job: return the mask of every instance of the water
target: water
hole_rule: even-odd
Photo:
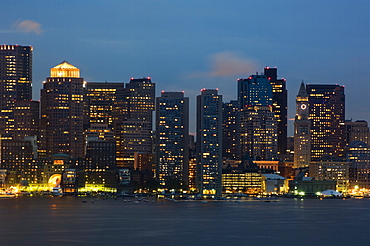
[[[93,198],[69,197],[56,198],[50,197],[22,197],[14,199],[0,199],[0,245],[164,245],[307,245],[369,245],[370,209],[370,199],[325,200],[307,199],[280,199],[276,202],[267,202],[252,200],[245,200],[239,203],[228,201],[212,201],[205,203],[198,201],[184,201],[176,203],[167,200],[164,204],[157,202],[124,203],[123,199],[113,200],[97,200]]]

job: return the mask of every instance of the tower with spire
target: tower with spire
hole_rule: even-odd
[[[298,94],[296,98],[296,113],[294,125],[294,167],[297,168],[308,167],[311,160],[311,122],[309,118],[309,106],[308,102],[309,97],[307,92],[303,81],[302,80]]]

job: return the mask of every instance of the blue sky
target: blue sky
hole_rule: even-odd
[[[346,119],[364,119],[370,122],[370,89],[367,71],[370,64],[370,30],[367,26],[370,1],[319,0],[303,1],[299,0],[233,1],[206,1],[146,0],[126,1],[122,0],[36,1],[16,0],[2,5],[0,19],[0,43],[9,44],[32,45],[34,49],[33,70],[33,83],[34,99],[38,100],[42,82],[49,74],[49,69],[65,60],[81,69],[81,75],[87,81],[128,82],[130,77],[142,77],[150,76],[157,85],[157,95],[162,91],[184,91],[191,101],[191,132],[195,131],[195,98],[202,88],[218,88],[225,101],[236,99],[236,78],[246,77],[256,72],[262,72],[265,66],[278,67],[278,76],[287,79],[289,110],[288,118],[294,118],[295,110],[295,98],[301,81],[314,84],[336,84],[345,85],[346,103]],[[289,134],[292,134],[292,121],[289,125]]]

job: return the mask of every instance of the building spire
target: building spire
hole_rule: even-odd
[[[305,86],[304,81],[302,80],[299,91],[297,97],[306,97],[308,96]]]

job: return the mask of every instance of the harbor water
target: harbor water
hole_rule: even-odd
[[[122,198],[114,199],[101,199],[81,197],[20,197],[0,200],[0,245],[118,245],[272,245],[365,245],[369,245],[370,219],[370,199],[294,199],[284,198],[268,201],[249,199],[234,201],[185,201],[175,202],[167,200],[163,203],[159,200],[137,201],[133,197],[130,202]]]

